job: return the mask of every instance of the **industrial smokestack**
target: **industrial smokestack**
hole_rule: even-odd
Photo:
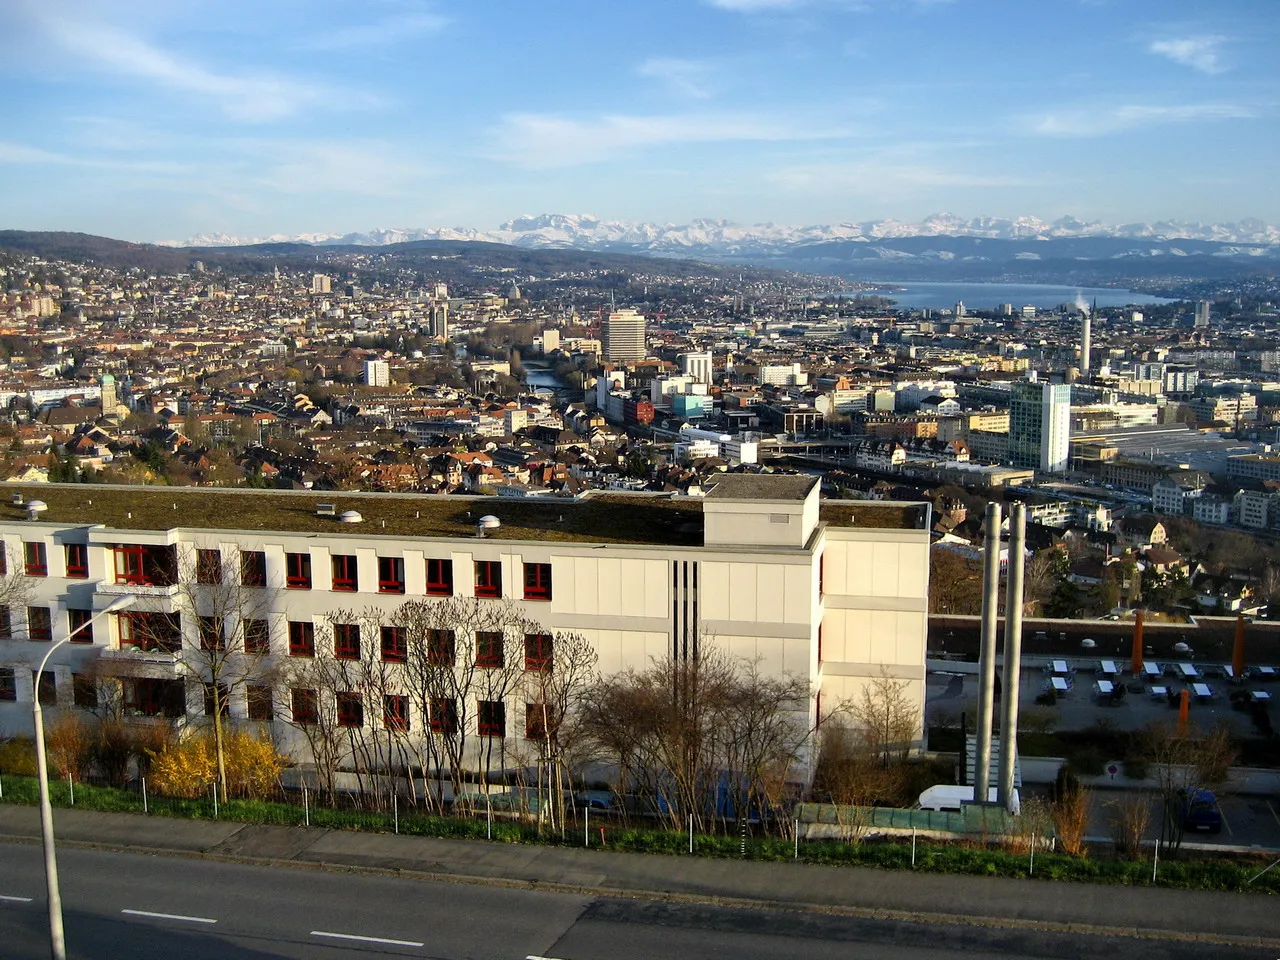
[[[990,782],[990,772],[996,639],[999,613],[998,605],[1000,562],[1000,529],[1002,516],[1001,505],[993,502],[987,505],[985,521],[984,562],[979,669],[980,680],[979,691],[978,722],[976,737],[974,788],[974,802],[987,803]]]
[[[1025,564],[1025,506],[1021,503],[1012,505],[1010,521],[1009,561],[1006,583],[1006,612],[1004,645],[1001,726],[1001,749],[999,758],[998,803],[1012,814],[1014,808],[1015,768],[1017,752],[1018,707],[1019,693],[1024,570]]]
[[[1084,381],[1089,382],[1091,378],[1091,331],[1092,313],[1086,305],[1083,316],[1080,367]]]

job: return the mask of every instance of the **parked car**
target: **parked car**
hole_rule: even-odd
[[[1198,831],[1204,830],[1216,834],[1221,832],[1222,818],[1215,796],[1210,790],[1187,788],[1185,792],[1185,801],[1183,817],[1183,829]]]

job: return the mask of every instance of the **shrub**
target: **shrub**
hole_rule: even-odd
[[[95,733],[78,715],[67,713],[56,718],[45,730],[46,754],[51,771],[63,779],[82,779],[91,759],[95,737]]]
[[[209,738],[201,737],[171,745],[151,755],[149,777],[152,787],[158,794],[186,798],[194,798],[204,795],[216,778],[216,758]]]
[[[36,766],[34,741],[26,738],[16,738],[0,742],[0,773],[15,776],[36,776]]]
[[[218,778],[215,741],[210,734],[175,743],[151,753],[150,781],[157,792],[177,797],[193,798],[202,796]],[[274,793],[285,761],[269,740],[230,730],[223,737],[224,759],[226,769],[228,796],[259,799]]]

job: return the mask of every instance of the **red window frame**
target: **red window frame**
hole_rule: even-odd
[[[242,550],[240,554],[241,572],[241,585],[247,587],[263,587],[267,586],[266,563],[266,556],[264,551],[248,551]]]
[[[382,625],[380,631],[380,654],[383,662],[403,664],[407,662],[407,631],[405,627],[396,625]]]
[[[41,672],[32,669],[33,691],[41,706],[57,706],[57,687],[56,676],[51,669],[46,669]],[[39,678],[38,686],[36,682],[37,674]]]
[[[541,703],[526,703],[525,718],[525,739],[539,741],[546,740],[548,727],[552,730],[556,730],[559,725],[559,719],[556,710],[553,706]]]
[[[182,642],[180,613],[169,614],[149,612],[123,612],[116,614],[120,648],[132,646],[141,649],[157,648],[167,653],[176,653],[181,650]]]
[[[332,589],[336,591],[353,592],[358,591],[358,564],[356,555],[345,555],[335,554],[331,556],[332,566]]]
[[[475,565],[475,596],[481,598],[502,598],[502,578],[501,561],[485,560],[476,560]]]
[[[0,640],[8,640],[12,639],[12,611],[10,605],[0,605]]]
[[[456,637],[453,630],[441,629],[427,629],[425,633],[426,661],[428,665],[438,667],[453,667],[456,659]]]
[[[478,736],[496,737],[500,738],[506,736],[505,702],[500,701],[477,700],[477,732]]]
[[[73,579],[88,579],[88,544],[70,543],[65,545],[66,577]]]
[[[28,606],[28,640],[36,642],[52,642],[52,617],[50,608],[46,606]]]
[[[444,735],[456,735],[458,728],[458,714],[455,698],[438,697],[431,699],[429,724],[432,732]]]
[[[524,669],[528,672],[539,672],[546,673],[551,671],[553,658],[553,635],[545,633],[525,634],[525,658]]]
[[[311,559],[310,553],[286,553],[286,585],[287,589],[310,590],[312,586]]]
[[[17,702],[16,671],[10,667],[4,667],[0,669],[0,702]]]
[[[314,625],[313,621],[288,621],[289,643],[289,655],[293,657],[301,657],[310,658],[315,656]]]
[[[26,576],[33,576],[44,577],[48,575],[46,543],[33,541],[24,541],[24,568]]]
[[[115,583],[120,584],[143,585],[149,585],[145,570],[145,546],[138,544],[116,545],[113,549]]]
[[[270,651],[270,628],[269,621],[264,619],[251,619],[245,618],[242,625],[244,650],[248,654],[264,654]]]
[[[552,565],[548,563],[524,563],[524,587],[523,598],[528,601],[550,601],[552,597]]]
[[[428,558],[426,562],[426,582],[425,591],[428,596],[453,596],[453,567],[451,559],[434,559]]]
[[[318,701],[317,690],[310,688],[292,688],[291,693],[291,711],[294,724],[314,724],[318,722]]]
[[[386,593],[401,594],[405,593],[404,561],[402,557],[388,557],[378,556],[378,589],[380,593]]]
[[[358,692],[346,691],[340,691],[335,694],[337,718],[337,725],[341,727],[360,728],[364,727],[364,715],[362,695]]]
[[[223,570],[221,550],[201,548],[196,551],[196,577],[197,583],[210,585],[223,583]]]
[[[386,729],[399,732],[407,732],[410,728],[409,701],[408,695],[384,694],[383,725]]]
[[[208,651],[221,651],[226,649],[225,622],[223,617],[198,615],[197,620],[197,631],[201,650]]]
[[[360,660],[360,629],[358,624],[336,623],[333,626],[334,654],[335,659],[346,660]]]
[[[92,621],[94,611],[86,609],[68,608],[69,642],[74,643],[92,644],[94,640]]]
[[[0,576],[7,576],[8,572],[8,562],[7,543],[0,541]]]
[[[477,668],[499,669],[503,667],[505,662],[505,634],[501,631],[476,631],[476,647],[475,664]]]

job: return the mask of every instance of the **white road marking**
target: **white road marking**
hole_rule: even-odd
[[[312,930],[309,935],[320,937],[390,945],[416,947],[423,947],[425,943],[412,941],[366,936],[319,931]]]
[[[128,915],[171,920],[210,924],[214,924],[218,921],[214,919],[188,916],[128,909],[122,909],[120,913]]]
[[[32,902],[32,898],[12,896],[6,896],[0,895],[0,902],[25,903]]]
[[[542,957],[533,955],[526,957],[526,960],[557,960],[557,958]]]

